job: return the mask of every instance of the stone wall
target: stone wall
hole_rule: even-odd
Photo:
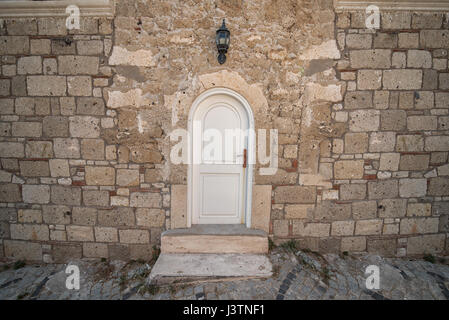
[[[449,89],[447,20],[443,14],[383,13],[381,31],[365,30],[361,13],[335,13],[331,0],[299,1],[141,1],[116,1],[115,18],[83,18],[80,30],[67,31],[64,18],[6,19],[0,23],[1,76],[0,81],[0,256],[59,262],[72,258],[148,259],[163,230],[186,225],[187,166],[170,163],[170,131],[187,127],[188,113],[195,98],[207,89],[223,86],[237,91],[247,99],[254,111],[256,129],[276,128],[279,132],[279,168],[273,176],[260,175],[257,164],[254,172],[255,208],[272,216],[266,228],[277,243],[291,239],[299,239],[300,246],[321,252],[366,251],[395,256],[447,252],[449,201],[448,131]],[[226,64],[221,66],[217,63],[214,33],[224,17],[231,32],[231,46]]]

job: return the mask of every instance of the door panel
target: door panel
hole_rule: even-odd
[[[244,222],[244,201],[246,189],[245,182],[245,170],[242,164],[243,149],[247,148],[247,137],[243,134],[248,127],[248,118],[243,106],[236,100],[226,95],[212,96],[200,104],[194,118],[198,125],[199,134],[193,134],[193,152],[200,154],[199,163],[193,165],[193,207],[192,224],[238,224]]]

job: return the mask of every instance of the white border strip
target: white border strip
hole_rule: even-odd
[[[68,5],[77,5],[80,9],[81,16],[101,17],[103,16],[110,17],[114,16],[114,0],[71,0],[69,1],[65,0],[63,1],[0,1],[0,18],[40,17],[67,16],[66,9]]]
[[[346,11],[354,11],[365,10],[369,5],[373,5],[377,6],[381,9],[385,10],[416,11],[449,11],[449,1],[409,1],[399,2],[391,0],[392,1],[356,1],[334,0],[334,5],[337,12]]]

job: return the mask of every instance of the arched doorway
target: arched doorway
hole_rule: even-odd
[[[202,93],[194,102],[189,114],[189,160],[188,183],[188,216],[187,223],[189,227],[193,224],[244,224],[249,228],[251,224],[251,199],[254,151],[254,119],[252,111],[246,99],[236,92],[226,88],[215,88]]]

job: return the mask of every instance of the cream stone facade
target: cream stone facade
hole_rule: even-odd
[[[249,211],[244,213],[249,228],[263,230],[276,245],[294,238],[301,247],[320,252],[367,252],[390,256],[408,256],[430,254],[447,254],[449,250],[449,131],[448,6],[443,2],[434,2],[426,8],[410,1],[402,7],[380,7],[381,23],[378,29],[366,29],[363,1],[302,0],[226,1],[166,1],[116,0],[101,6],[81,7],[80,29],[67,30],[65,14],[48,14],[38,9],[35,16],[23,8],[16,15],[11,8],[0,14],[0,258],[28,259],[49,262],[64,262],[72,258],[147,259],[160,244],[163,231],[191,227],[189,165],[171,162],[171,153],[177,142],[169,136],[177,129],[188,130],[190,110],[199,96],[217,88],[225,88],[241,96],[251,108],[255,131],[276,129],[278,134],[278,164],[274,174],[261,174],[266,166],[256,161],[251,168]],[[218,64],[215,34],[223,18],[232,35],[225,65]],[[249,248],[261,238],[249,237],[235,243],[236,247]],[[178,252],[183,240],[175,237],[166,241],[166,247]],[[223,240],[210,235],[207,240],[219,244]]]

